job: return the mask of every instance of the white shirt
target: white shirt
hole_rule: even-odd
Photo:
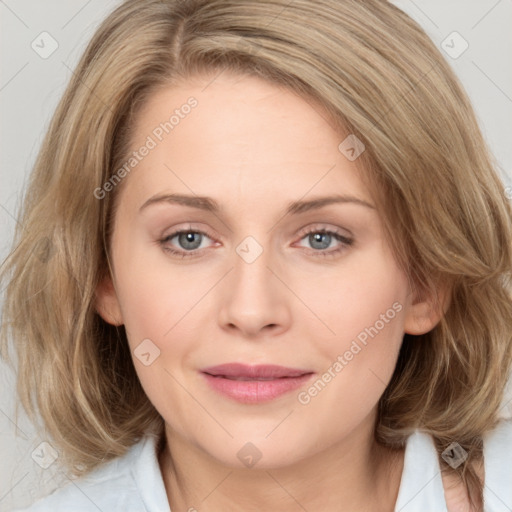
[[[157,436],[147,435],[124,455],[104,465],[85,476],[70,483],[20,512],[99,512],[171,512],[157,458]],[[433,441],[430,435],[416,431],[407,440],[404,463],[395,512],[447,512],[439,463]],[[496,429],[484,435],[484,467],[485,471],[484,512],[512,512],[512,419],[502,419]]]

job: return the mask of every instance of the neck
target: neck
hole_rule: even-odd
[[[397,496],[403,467],[403,451],[392,451],[379,445],[374,441],[373,428],[360,429],[330,448],[293,464],[274,468],[261,468],[243,469],[226,466],[195,445],[166,426],[166,444],[160,456],[160,465],[170,505],[172,511],[191,511],[198,510],[202,512],[279,510],[283,512],[303,510],[339,511],[341,507],[345,512],[374,510],[393,512]]]

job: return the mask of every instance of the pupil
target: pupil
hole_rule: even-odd
[[[316,233],[312,235],[310,235],[310,242],[312,247],[318,249],[325,249],[329,247],[331,239],[331,235],[324,233]]]
[[[189,233],[183,233],[179,235],[179,243],[184,249],[188,249],[193,250],[199,247],[201,243],[201,235],[198,233],[187,232]]]

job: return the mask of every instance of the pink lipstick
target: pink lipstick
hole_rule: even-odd
[[[209,385],[216,391],[228,397],[243,403],[255,403],[268,402],[305,384],[315,372],[308,370],[272,365],[248,365],[237,363],[229,363],[202,369],[201,371]]]

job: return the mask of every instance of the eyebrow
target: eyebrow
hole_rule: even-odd
[[[139,212],[145,209],[151,205],[165,203],[178,204],[214,213],[220,213],[222,210],[218,202],[211,198],[203,196],[176,194],[162,194],[153,196],[150,198],[140,207]],[[294,201],[288,204],[285,211],[285,215],[292,214],[298,214],[318,209],[331,204],[340,204],[351,203],[373,209],[376,207],[366,201],[351,195],[332,195],[308,200],[302,200]]]

